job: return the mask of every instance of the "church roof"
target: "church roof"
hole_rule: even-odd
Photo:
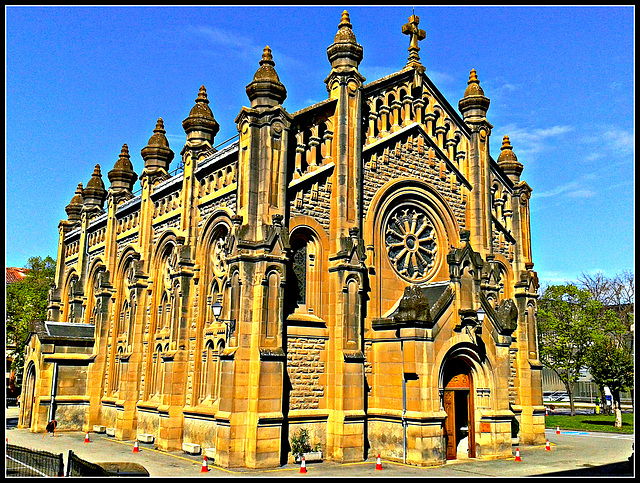
[[[6,267],[6,285],[8,285],[20,281],[24,279],[29,269],[24,268],[12,267]]]

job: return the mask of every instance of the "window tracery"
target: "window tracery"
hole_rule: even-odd
[[[387,253],[392,266],[398,275],[411,282],[419,282],[425,280],[429,274],[430,269],[434,266],[437,254],[436,230],[424,209],[416,205],[402,205],[394,210],[388,218],[384,230],[384,242]]]

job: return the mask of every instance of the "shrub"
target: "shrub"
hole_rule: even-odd
[[[309,434],[309,430],[305,428],[300,428],[298,432],[294,434],[291,438],[291,451],[294,456],[302,456],[303,453],[311,451],[310,438]]]

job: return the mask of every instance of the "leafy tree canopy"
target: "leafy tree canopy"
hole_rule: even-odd
[[[603,308],[603,304],[593,298],[588,291],[571,284],[565,285],[550,286],[546,288],[538,303],[538,317],[539,351],[541,362],[556,373],[564,384],[570,399],[572,414],[576,414],[573,403],[572,385],[578,380],[580,369],[585,366],[586,355],[593,340],[593,331],[599,324],[599,317]]]
[[[35,319],[45,320],[47,313],[47,302],[50,285],[54,282],[56,266],[55,260],[48,256],[46,258],[36,257],[29,258],[27,265],[28,270],[24,279],[13,283],[6,287],[6,314],[7,342],[16,347],[13,353],[14,359],[12,366],[18,376],[20,375],[24,364],[24,351],[26,339],[29,333],[31,321]]]

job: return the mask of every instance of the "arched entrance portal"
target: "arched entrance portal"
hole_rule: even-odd
[[[25,383],[24,384],[22,401],[23,411],[22,423],[23,427],[30,428],[32,423],[32,418],[35,400],[35,391],[36,373],[34,364],[30,363],[27,369],[25,378],[24,379]]]
[[[446,454],[447,460],[467,457],[475,458],[475,435],[473,393],[473,380],[471,370],[468,364],[462,358],[453,358],[446,362],[444,369],[443,385],[444,389],[443,400],[444,410],[448,414],[445,422]]]

